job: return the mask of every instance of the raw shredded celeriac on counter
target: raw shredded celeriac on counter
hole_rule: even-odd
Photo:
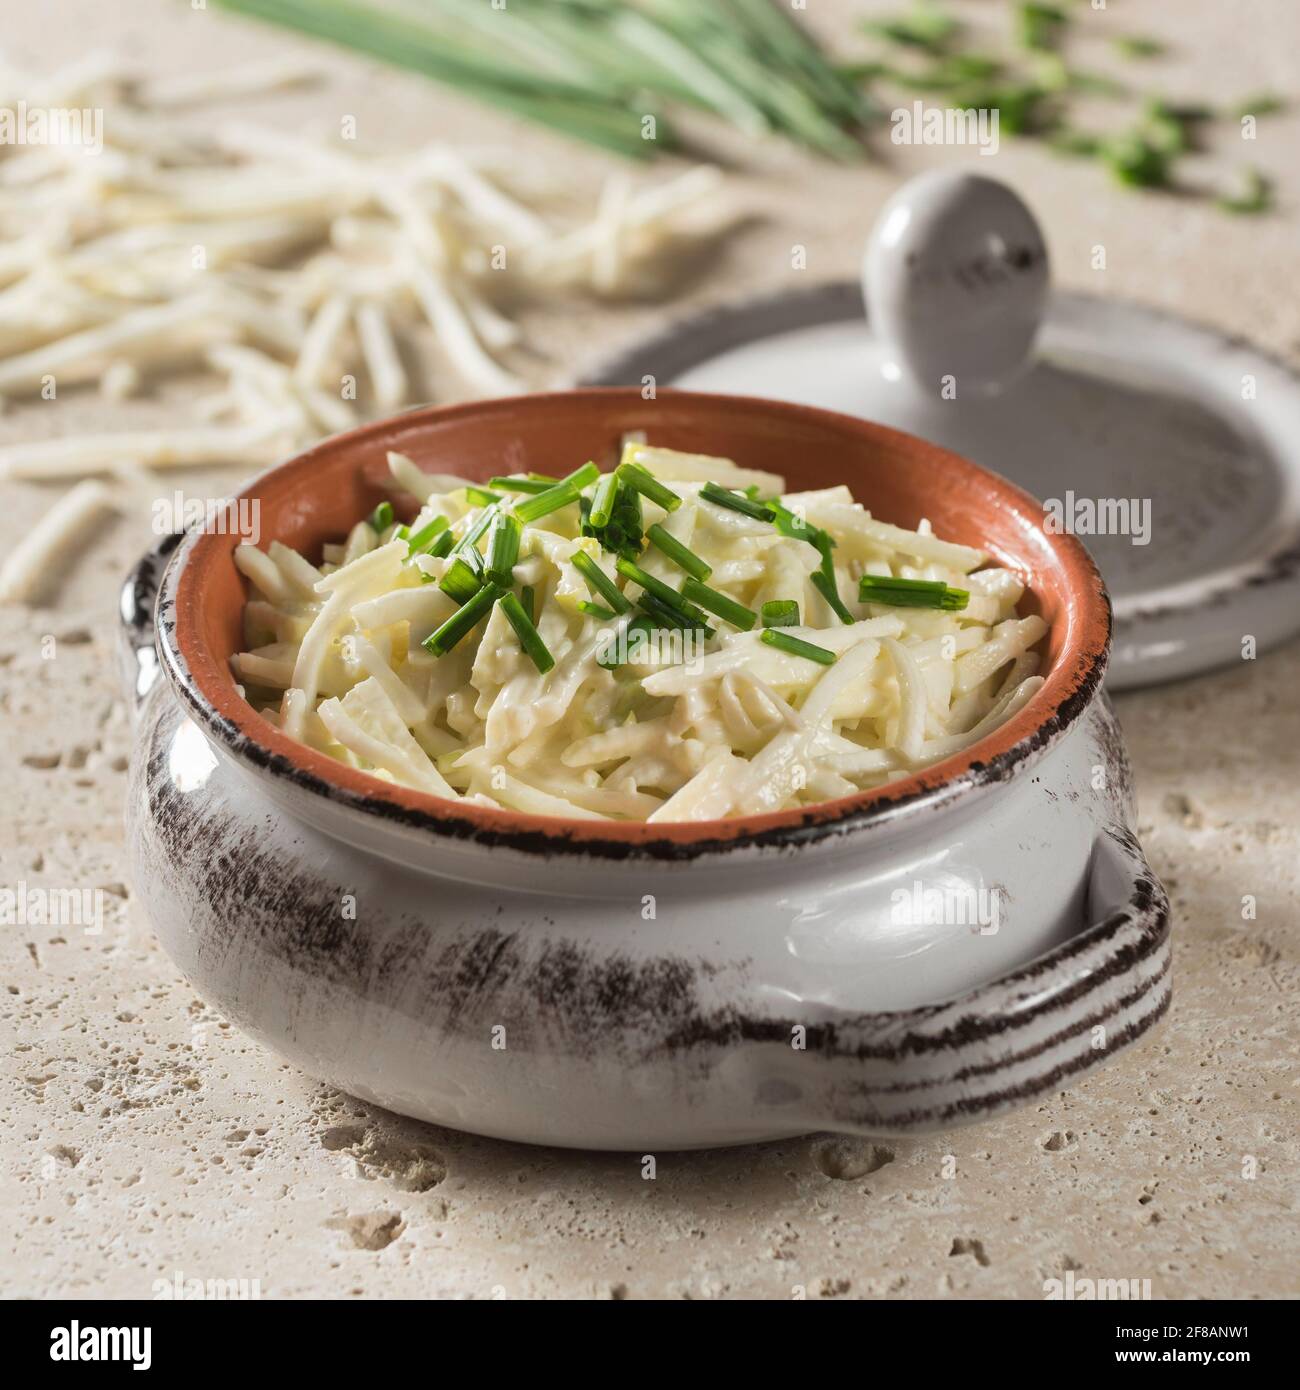
[[[663,293],[676,253],[718,235],[741,211],[722,195],[719,170],[702,165],[650,182],[612,171],[594,200],[578,198],[568,179],[521,165],[514,150],[433,139],[415,148],[389,150],[349,138],[351,117],[304,130],[242,116],[247,100],[327,79],[314,61],[245,61],[222,71],[158,75],[113,52],[91,52],[48,74],[22,71],[0,63],[0,249],[0,401],[61,400],[94,385],[109,403],[151,391],[163,375],[203,371],[218,383],[185,409],[185,420],[143,429],[78,431],[40,427],[0,445],[0,480],[109,479],[212,465],[267,466],[323,437],[416,402],[507,394],[524,388],[514,366],[536,352],[516,318],[526,305]],[[76,541],[113,498],[101,487],[75,489],[56,502],[17,562],[0,575],[0,602],[29,600],[76,561]]]
[[[787,493],[783,478],[720,459],[630,442],[612,476],[588,464],[566,480],[514,474],[483,485],[423,472],[404,455],[388,455],[395,484],[423,504],[404,528],[385,503],[314,564],[280,543],[237,548],[235,561],[254,589],[244,612],[246,650],[232,660],[237,678],[262,716],[293,738],[375,776],[434,795],[538,815],[653,821],[695,821],[799,807],[881,785],[969,747],[1019,710],[1043,684],[1034,647],[1048,631],[1041,617],[1016,614],[1024,583],[979,550],[876,520],[842,487]]]

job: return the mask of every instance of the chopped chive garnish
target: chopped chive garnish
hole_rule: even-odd
[[[405,524],[397,526],[394,533],[394,538],[405,540],[409,538],[409,529]]]
[[[493,604],[503,591],[491,583],[485,585],[467,602],[454,613],[421,644],[434,656],[444,656],[452,648],[487,616]]]
[[[572,562],[592,592],[603,598],[617,615],[631,611],[632,604],[592,556],[580,550],[572,556]]]
[[[761,521],[771,521],[775,519],[776,514],[770,505],[758,502],[711,482],[706,482],[701,488],[699,496],[705,500]]]
[[[594,462],[588,462],[564,477],[559,481],[570,485],[576,490],[580,491],[600,478],[600,470]]]
[[[828,552],[836,545],[828,532],[812,524],[778,502],[772,502],[767,504],[774,515],[773,519],[778,531],[784,536],[811,544],[821,552],[824,566],[828,561]]]
[[[879,603],[887,605],[937,609],[944,611],[960,611],[967,606],[970,592],[948,586],[942,581],[915,580],[863,574],[859,581],[859,594],[861,601]]]
[[[711,566],[657,523],[652,525],[647,533],[649,541],[669,559],[696,580],[702,581],[708,578],[712,572]]]
[[[682,594],[667,584],[644,571],[630,559],[621,555],[616,562],[616,568],[620,574],[634,582],[661,602],[687,618],[699,621],[703,616],[701,611],[684,598]]]
[[[792,600],[775,600],[763,603],[761,610],[761,621],[764,628],[773,628],[799,625],[800,618],[798,601]]]
[[[536,598],[534,586],[526,585],[521,588],[520,602],[531,621],[536,621]]]
[[[469,563],[463,558],[457,557],[439,581],[439,588],[456,602],[463,605],[477,594],[482,586],[481,581]]]
[[[1243,191],[1239,194],[1219,197],[1215,200],[1218,207],[1229,213],[1250,215],[1266,211],[1272,206],[1272,183],[1254,167],[1244,170],[1242,178]]]
[[[644,523],[640,497],[633,489],[621,483],[610,527],[606,529],[613,535],[621,535],[620,549],[631,551],[633,558],[640,553],[644,543]]]
[[[455,543],[455,536],[449,527],[442,530],[429,548],[427,553],[436,558],[444,558],[449,555]]]
[[[414,533],[408,531],[404,538],[408,544],[408,558],[428,550],[439,535],[448,531],[449,523],[445,516],[438,516]]]
[[[704,584],[692,577],[688,577],[684,583],[682,592],[685,597],[739,629],[748,631],[755,625],[758,616],[755,612],[728,596]]]
[[[602,620],[612,620],[616,615],[612,610],[600,604],[582,599],[577,605],[579,611]]]
[[[833,665],[838,658],[835,653],[792,636],[777,627],[767,627],[762,631],[761,640],[768,645],[792,655],[803,657],[823,665]]]
[[[587,520],[592,527],[602,528],[608,525],[612,518],[616,498],[619,488],[619,479],[616,471],[601,476],[591,500],[590,508]]]
[[[458,558],[464,561],[481,581],[484,575],[484,562],[481,554],[476,547],[470,546],[459,553]]]
[[[843,602],[837,588],[833,573],[828,573],[820,569],[811,575],[811,581],[842,623],[853,624],[856,620]]]
[[[812,543],[821,555],[820,573],[834,584],[834,560],[831,552],[836,544],[827,531],[819,530]]]
[[[535,522],[557,510],[579,500],[579,490],[566,480],[549,487],[544,491],[516,505],[514,515],[523,523]]]
[[[627,486],[669,512],[676,510],[681,504],[682,498],[658,480],[646,469],[636,463],[621,463],[617,470],[618,477]]]
[[[470,485],[465,490],[467,498],[477,506],[488,506],[502,501],[501,494],[478,486]]]
[[[509,588],[513,582],[513,572],[519,553],[522,525],[518,518],[508,513],[498,512],[493,521],[490,536],[486,571],[488,579],[504,588]]]
[[[705,622],[702,613],[697,617],[660,600],[653,593],[643,592],[638,599],[638,606],[660,626],[683,631],[700,631],[707,639],[716,636],[716,630]]]
[[[614,474],[601,475],[591,502],[583,497],[580,502],[583,515],[581,534],[596,538],[604,550],[636,559],[644,545],[643,522],[639,495],[619,477],[616,469]],[[593,520],[593,515],[598,518],[604,514],[603,510],[596,510],[597,500],[602,508],[609,506],[609,520],[601,524]],[[615,480],[613,500],[608,497],[611,477]]]
[[[495,476],[489,480],[490,487],[504,491],[526,493],[535,495],[546,491],[553,483],[529,477]]]
[[[518,598],[512,593],[506,593],[499,599],[500,607],[518,636],[522,648],[540,673],[544,674],[555,666],[554,659]]]
[[[553,485],[561,481],[559,477],[535,471],[530,471],[528,474],[529,479],[535,481],[547,484],[548,486]]]
[[[451,553],[459,554],[476,546],[477,542],[489,527],[496,512],[496,507],[494,503],[483,511],[462,537],[453,547]]]
[[[378,504],[368,519],[370,526],[377,532],[381,533],[394,523],[394,510],[390,501],[385,501]]]
[[[691,629],[694,625],[683,613],[659,601],[651,594],[642,592],[638,600],[638,607],[659,627],[683,631]]]
[[[634,632],[649,633],[655,630],[655,623],[645,615],[638,615],[629,622],[624,632],[623,641],[601,656],[597,655],[597,665],[606,670],[616,670],[626,662],[618,655],[620,645],[626,651],[632,644],[632,636]]]
[[[643,515],[640,496],[635,489],[623,484],[620,489],[614,512],[614,519],[630,531],[641,532],[643,521]]]
[[[773,515],[773,521],[781,535],[795,539],[809,540],[811,532],[815,530],[807,521],[779,502],[768,503]]]

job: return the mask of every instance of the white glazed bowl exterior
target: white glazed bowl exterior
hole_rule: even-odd
[[[1128,773],[1113,716],[1101,698],[1024,771],[918,815],[867,821],[803,848],[733,849],[682,863],[555,856],[436,837],[323,799],[286,779],[252,771],[207,738],[161,681],[144,703],[127,814],[138,890],[165,949],[213,1006],[306,1072],[401,1113],[500,1138],[598,1148],[660,1149],[747,1142],[821,1129],[874,1134],[908,1133],[985,1117],[1068,1083],[1146,1029],[1167,1007],[1169,955],[1165,900],[1132,839]],[[906,920],[917,888],[980,890],[999,906],[996,932]]]

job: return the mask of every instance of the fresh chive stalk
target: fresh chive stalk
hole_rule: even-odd
[[[439,581],[439,588],[457,603],[463,605],[475,596],[482,587],[482,582],[465,558],[457,557]]]
[[[942,581],[917,580],[863,574],[859,581],[859,596],[861,601],[897,606],[935,609],[945,611],[960,611],[967,606],[970,592],[948,586]]]
[[[800,621],[799,606],[797,600],[775,600],[764,603],[760,611],[763,628],[798,626]]]
[[[448,531],[449,523],[445,516],[438,516],[414,533],[408,532],[405,538],[408,544],[408,559],[429,549],[440,535]]]
[[[645,140],[642,122],[648,104],[631,100],[640,84],[612,87],[593,64],[578,66],[559,58],[543,62],[522,23],[499,22],[516,18],[520,5],[487,17],[478,3],[438,4],[438,12],[405,13],[369,0],[219,0],[227,8],[339,43],[392,65],[410,69],[532,121],[635,159],[648,159],[678,143],[669,124],[656,112],[656,139]],[[492,23],[492,30],[477,36],[469,31],[476,19]],[[581,33],[581,20],[575,17],[572,25]]]
[[[799,639],[777,627],[766,627],[759,638],[766,644],[789,654],[802,657],[827,666],[834,664],[837,659],[836,654],[824,648]]]
[[[488,615],[492,606],[503,593],[498,586],[489,583],[482,587],[423,642],[425,649],[435,656],[442,656],[451,650]]]
[[[743,631],[750,631],[758,620],[758,615],[752,610],[725,594],[704,584],[692,577],[688,577],[684,583],[682,592],[684,597]]]
[[[520,601],[531,622],[535,622],[537,617],[535,588],[530,585],[524,585],[521,590]]]
[[[476,505],[485,507],[500,502],[502,498],[500,493],[474,485],[470,485],[465,488],[467,498]]]
[[[594,601],[580,600],[577,605],[578,611],[597,618],[603,621],[615,618],[616,614],[610,609]]]
[[[383,501],[375,507],[368,520],[371,528],[380,534],[393,524],[395,518],[392,504],[388,501]]]
[[[587,522],[594,528],[602,528],[608,525],[611,521],[619,486],[617,470],[601,476],[592,497]]]
[[[681,614],[685,618],[702,621],[703,613],[683,597],[681,593],[662,581],[649,574],[628,558],[620,556],[616,562],[618,572],[638,585],[661,603]]]
[[[617,470],[618,477],[628,487],[669,512],[676,510],[681,504],[683,498],[662,483],[643,467],[634,463],[621,463]]]
[[[856,621],[852,614],[844,604],[838,591],[833,572],[829,573],[822,569],[811,574],[811,581],[835,613],[842,623],[850,625]]]
[[[712,567],[659,524],[655,523],[649,529],[647,536],[650,542],[671,561],[693,578],[700,581],[707,579],[712,573]]]
[[[512,593],[504,593],[498,601],[503,612],[518,636],[522,648],[540,673],[544,674],[555,666],[555,661],[519,599]]]
[[[760,521],[774,521],[776,514],[770,505],[755,501],[712,482],[705,482],[700,491],[700,497],[714,504],[737,512]]]
[[[662,101],[681,103],[716,113],[753,137],[773,129],[817,152],[838,158],[859,156],[862,148],[854,137],[871,111],[863,97],[825,58],[803,28],[773,0],[720,0],[704,7],[695,0],[601,0],[597,3],[521,0],[489,9],[481,0],[427,0],[417,7],[362,0],[220,0],[225,6],[341,43],[395,65],[404,66],[530,119],[633,157],[646,158],[677,143],[657,106]],[[646,112],[655,114],[659,129],[649,141],[640,123]]]
[[[489,481],[490,487],[507,492],[525,493],[535,495],[545,492],[554,483],[532,478],[509,476],[494,476]]]
[[[617,615],[629,612],[632,607],[631,603],[595,559],[584,551],[579,550],[574,553],[572,562],[592,592],[602,598]]]
[[[498,512],[493,520],[490,533],[486,570],[487,578],[503,588],[509,588],[513,583],[513,571],[518,559],[523,526],[516,516],[503,512]]]

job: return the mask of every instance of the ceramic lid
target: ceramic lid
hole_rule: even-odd
[[[988,178],[941,171],[906,183],[884,208],[868,243],[862,286],[845,282],[756,299],[691,318],[599,365],[583,378],[587,384],[640,383],[779,398],[864,416],[918,434],[1011,479],[1044,501],[1052,524],[1077,535],[1092,552],[1110,588],[1117,618],[1110,685],[1123,688],[1155,683],[1241,660],[1300,631],[1300,382],[1286,368],[1239,340],[1138,305],[1049,290],[1047,250],[1035,219],[1013,191]]]

